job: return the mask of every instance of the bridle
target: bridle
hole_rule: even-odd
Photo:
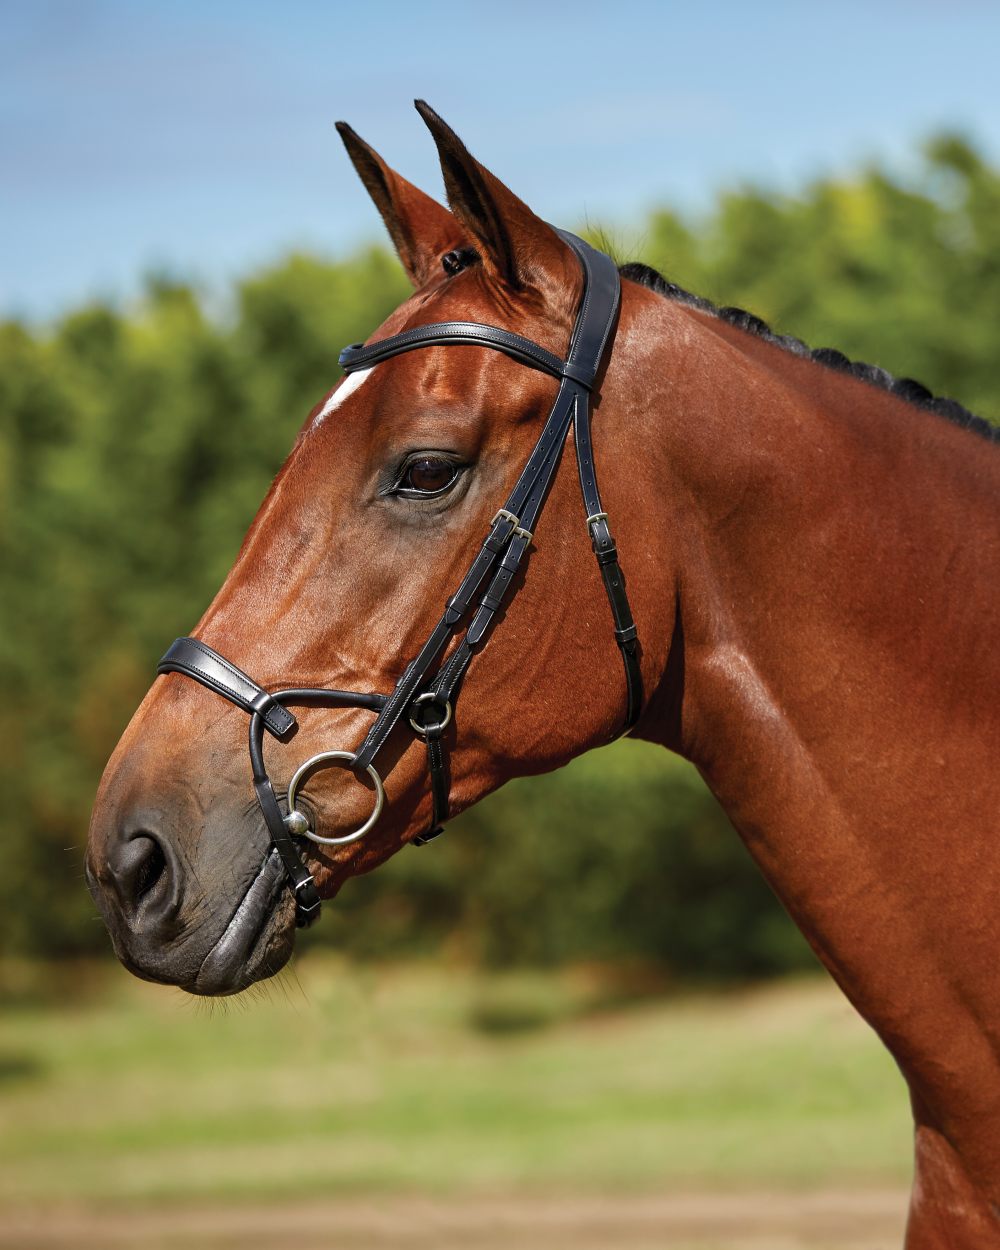
[[[637,635],[614,542],[598,491],[591,435],[591,391],[608,349],[620,302],[620,280],[614,261],[571,234],[559,232],[583,265],[584,289],[565,361],[534,342],[510,331],[476,322],[442,322],[416,327],[371,344],[349,346],[339,356],[345,373],[369,369],[397,355],[430,346],[468,344],[489,347],[560,380],[553,407],[511,493],[492,520],[488,534],[442,616],[389,695],[317,688],[293,688],[269,692],[203,641],[191,637],[176,639],[158,664],[157,674],[175,672],[190,677],[250,714],[249,751],[254,789],[273,844],[291,883],[299,926],[311,924],[319,914],[320,900],[312,877],[293,839],[302,836],[326,845],[348,844],[364,836],[377,822],[384,804],[383,783],[373,764],[402,717],[427,746],[433,813],[430,829],[412,841],[420,846],[440,834],[448,813],[450,792],[442,737],[451,720],[461,680],[508,596],[516,574],[527,551],[572,425],[586,522],[610,605],[626,677],[625,733],[636,723],[643,700]],[[263,731],[283,740],[297,726],[288,704],[364,708],[378,714],[357,751],[324,751],[304,761],[288,785],[286,815],[282,810],[263,761]],[[366,823],[348,835],[326,838],[311,829],[308,816],[295,806],[300,786],[316,767],[337,762],[369,776],[375,788],[375,808]],[[439,665],[442,655],[468,616],[465,632],[447,659]]]
[[[442,616],[389,695],[317,688],[293,688],[269,692],[208,645],[193,637],[176,639],[158,664],[157,674],[176,672],[190,677],[250,714],[249,751],[254,790],[270,835],[294,891],[297,924],[304,927],[316,920],[321,906],[318,891],[293,839],[301,836],[326,845],[348,844],[364,836],[378,820],[384,804],[384,786],[374,763],[400,720],[405,717],[414,733],[426,742],[432,797],[432,822],[428,831],[412,840],[420,846],[440,834],[449,809],[449,783],[442,737],[451,720],[462,678],[508,597],[556,472],[569,431],[572,426],[587,527],[609,601],[626,677],[625,733],[636,723],[643,700],[637,635],[614,542],[598,491],[591,435],[591,390],[608,350],[620,303],[620,279],[613,260],[567,232],[558,232],[583,265],[584,289],[566,361],[516,333],[476,322],[445,322],[419,326],[371,344],[349,346],[339,356],[344,373],[367,370],[399,354],[431,346],[466,344],[489,347],[560,380],[553,407],[512,491],[492,520],[488,534]],[[283,740],[298,725],[288,704],[363,708],[378,714],[357,751],[324,751],[306,760],[294,774],[287,791],[287,814],[283,813],[263,761],[263,731]],[[318,766],[334,762],[369,776],[375,788],[375,810],[360,828],[340,837],[324,837],[311,829],[308,816],[295,805],[301,785]],[[464,634],[442,664],[440,658],[467,618]]]

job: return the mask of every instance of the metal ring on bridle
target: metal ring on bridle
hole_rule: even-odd
[[[375,785],[375,806],[370,816],[358,829],[347,835],[336,837],[324,837],[307,828],[291,830],[300,833],[312,841],[326,845],[337,845],[350,843],[364,836],[377,823],[383,808],[385,796],[382,780],[373,765],[368,765],[365,770]],[[295,807],[296,796],[303,781],[315,768],[326,762],[343,761],[349,767],[355,763],[356,754],[346,751],[329,751],[319,753],[308,759],[297,769],[289,785],[287,799],[289,812],[284,822],[291,828],[292,816],[304,816]]]
[[[452,716],[452,708],[450,700],[444,703],[444,719],[435,725],[425,726],[418,723],[411,714],[408,718],[412,730],[421,736],[430,731],[442,732],[450,723]],[[436,693],[431,690],[418,696],[413,703],[413,707],[437,701],[438,697]]]

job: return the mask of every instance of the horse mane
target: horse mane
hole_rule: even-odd
[[[972,413],[954,399],[934,396],[930,390],[912,378],[897,378],[881,367],[851,360],[841,352],[832,348],[811,349],[795,336],[777,334],[760,318],[738,307],[718,307],[709,300],[691,293],[671,282],[650,266],[635,261],[618,267],[621,277],[671,299],[713,316],[796,355],[810,359],[829,368],[845,373],[885,390],[918,407],[932,412],[995,443],[1000,443],[1000,427]]]

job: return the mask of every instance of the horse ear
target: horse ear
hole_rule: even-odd
[[[414,287],[421,288],[440,268],[441,257],[448,252],[467,245],[469,241],[453,214],[389,167],[378,154],[343,121],[335,124],[353,164],[382,218],[401,261]]]
[[[549,288],[557,284],[564,289],[568,278],[578,275],[578,267],[569,248],[556,232],[471,155],[457,135],[424,100],[415,100],[415,106],[428,127],[437,145],[449,203],[453,213],[482,246],[484,264],[506,283],[515,289],[523,287]]]

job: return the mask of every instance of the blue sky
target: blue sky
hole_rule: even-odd
[[[380,225],[340,146],[332,122],[344,117],[403,173],[436,195],[441,189],[433,146],[410,102],[422,95],[458,130],[474,152],[543,215],[568,227],[587,219],[628,228],[657,202],[697,211],[724,187],[752,181],[783,188],[878,157],[905,171],[922,139],[939,128],[959,128],[1000,158],[1000,6],[969,0],[816,4],[591,2],[399,3],[189,0],[0,0],[0,313],[47,319],[90,298],[129,299],[147,271],[167,269],[212,290],[297,246],[336,254],[380,235]]]

